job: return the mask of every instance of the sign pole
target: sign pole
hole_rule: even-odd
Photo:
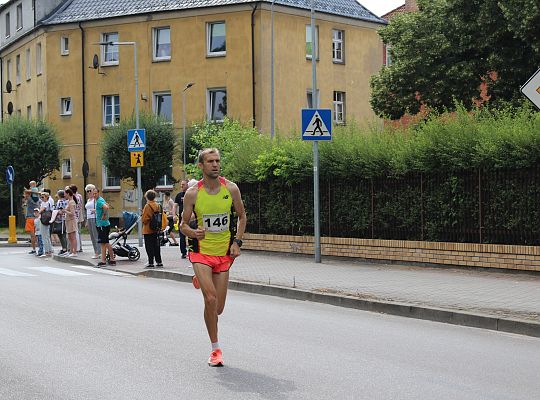
[[[13,168],[10,164],[6,171],[6,180],[10,187],[10,215],[8,219],[9,227],[9,232],[8,243],[12,244],[17,243],[16,230],[16,217],[14,216],[13,197],[13,185],[15,173]]]
[[[139,130],[139,104],[138,102],[139,98],[138,75],[137,50],[137,44],[138,43],[134,42],[134,62],[135,84],[135,103],[136,125],[136,129]],[[141,168],[140,165],[137,169],[137,196],[138,212],[142,214],[142,187]],[[142,220],[143,219],[139,218],[137,227],[138,231],[138,246],[141,247],[143,246],[142,233]]]
[[[313,187],[314,189],[314,215],[315,263],[321,263],[320,225],[319,184],[319,163],[318,140],[313,140],[313,154],[314,158],[313,161],[314,183]],[[311,0],[311,28],[312,52],[311,56],[312,60],[312,108],[317,110],[318,106],[316,73],[316,61],[317,53],[315,15],[314,0]]]

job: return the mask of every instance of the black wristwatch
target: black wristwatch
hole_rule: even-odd
[[[234,241],[238,246],[238,247],[242,247],[243,241],[240,239],[235,238]]]

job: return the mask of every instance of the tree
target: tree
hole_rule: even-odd
[[[14,199],[20,195],[31,180],[37,181],[38,185],[48,176],[58,170],[60,165],[59,161],[60,145],[57,135],[53,126],[44,121],[38,120],[30,121],[19,118],[9,118],[0,125],[0,170],[3,176],[8,165],[12,165],[15,171],[15,179],[13,185]],[[2,194],[0,212],[9,212],[9,190],[4,190],[6,180],[2,177]],[[0,219],[5,222],[5,217]],[[13,201],[17,205],[18,201]]]
[[[397,119],[407,113],[418,113],[422,104],[435,110],[454,109],[456,99],[470,109],[474,104],[474,100],[480,96],[480,83],[487,82],[487,96],[493,104],[516,101],[521,97],[519,88],[536,69],[540,61],[540,55],[531,42],[531,37],[539,34],[532,27],[533,17],[515,28],[515,16],[507,17],[515,10],[530,3],[529,11],[538,14],[538,7],[531,7],[535,1],[519,0],[507,1],[505,6],[490,0],[418,0],[419,11],[398,16],[380,32],[384,42],[391,47],[393,64],[382,69],[379,75],[372,77],[371,83],[372,91],[371,104],[377,115]]]
[[[146,129],[146,149],[144,153],[144,165],[141,169],[141,182],[143,191],[154,188],[160,179],[166,174],[170,174],[176,147],[174,127],[169,123],[161,118],[151,114],[140,114],[140,129]],[[111,128],[106,131],[102,145],[102,160],[109,173],[122,179],[130,181],[135,188],[136,186],[137,169],[131,167],[130,154],[127,148],[127,130],[135,128],[136,124],[135,116],[132,117]],[[177,181],[170,175],[171,182]]]

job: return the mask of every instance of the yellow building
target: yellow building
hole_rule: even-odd
[[[133,0],[129,3],[110,0],[68,0],[27,32],[0,49],[2,64],[2,88],[10,80],[15,91],[2,95],[3,114],[46,118],[58,128],[62,144],[62,171],[45,184],[53,190],[74,182],[80,189],[88,182],[103,188],[117,215],[136,206],[134,194],[117,179],[107,175],[101,163],[100,143],[104,130],[133,113],[135,103],[134,46],[130,42],[136,42],[140,111],[150,111],[168,118],[181,136],[183,124],[206,119],[219,121],[225,116],[253,124],[263,133],[268,134],[271,126],[272,60],[272,3],[268,1],[248,3],[241,1],[221,0],[192,2],[182,1]],[[317,78],[319,108],[332,108],[335,124],[341,124],[352,119],[374,118],[369,103],[369,78],[381,68],[382,46],[377,30],[384,22],[353,0],[317,1]],[[310,107],[312,81],[310,11],[302,1],[282,0],[274,3],[274,101],[276,130],[285,133],[299,132],[301,108]],[[173,189],[166,176],[157,185],[163,189]],[[82,167],[85,160],[89,168],[88,178],[83,177]],[[175,167],[171,174],[178,178],[181,170]],[[94,69],[94,57],[100,66]],[[184,91],[189,82],[195,84]],[[185,96],[185,115],[182,102]]]

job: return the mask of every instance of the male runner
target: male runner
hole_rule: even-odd
[[[199,155],[198,164],[203,174],[203,179],[196,185],[188,189],[184,197],[184,210],[182,216],[181,229],[189,240],[190,249],[189,258],[193,265],[195,275],[193,285],[201,288],[205,303],[204,318],[208,333],[212,346],[212,350],[208,362],[209,366],[223,366],[222,352],[218,340],[218,316],[223,312],[226,299],[229,275],[229,270],[235,258],[239,256],[246,225],[246,215],[240,192],[236,184],[220,176],[220,154],[216,148],[202,150]],[[236,235],[232,235],[233,227],[231,221],[232,205],[238,217]],[[190,227],[189,222],[193,212],[198,225],[196,229]]]

